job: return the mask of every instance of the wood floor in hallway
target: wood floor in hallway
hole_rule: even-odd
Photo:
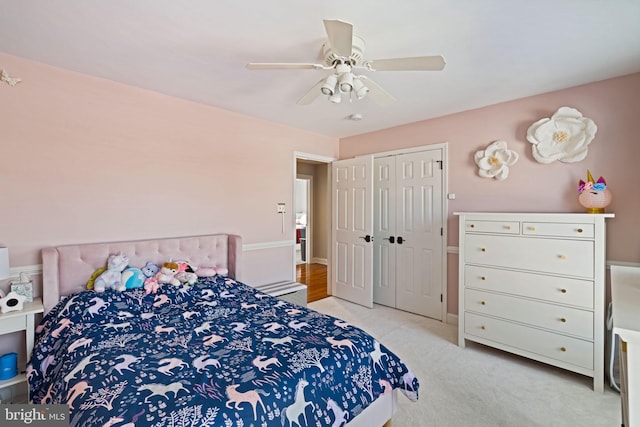
[[[328,297],[327,288],[327,266],[322,264],[315,263],[311,264],[303,264],[305,263],[296,265],[296,281],[307,285],[307,302],[313,302]]]

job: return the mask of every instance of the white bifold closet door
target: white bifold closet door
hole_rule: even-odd
[[[442,185],[442,149],[424,151],[374,158],[374,181],[373,280],[373,302],[441,320],[444,312],[442,297],[443,290],[442,251],[443,234]]]
[[[332,295],[369,307],[373,307],[372,273],[373,249],[372,234],[373,224],[373,179],[372,175],[373,163],[373,156],[369,155],[346,160],[334,161],[332,167],[332,240],[333,244],[332,257]]]

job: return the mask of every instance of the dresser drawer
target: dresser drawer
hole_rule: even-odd
[[[593,362],[594,352],[593,343],[579,339],[540,330],[522,325],[471,313],[465,313],[464,318],[465,333],[471,335],[532,353],[550,358],[591,370],[595,367]]]
[[[470,289],[465,289],[465,310],[507,319],[526,324],[551,330],[589,340],[593,340],[593,312],[569,307],[550,304],[534,300],[510,296],[502,294],[497,294]]]
[[[488,267],[465,265],[465,287],[475,288],[529,297],[551,302],[565,304],[588,309],[594,309],[594,281],[515,271]]]
[[[522,235],[541,236],[573,237],[580,238],[594,238],[594,224],[564,223],[530,222],[523,222],[522,227]]]
[[[466,221],[465,226],[466,232],[485,232],[507,234],[520,234],[520,221]]]
[[[592,279],[594,274],[594,243],[590,241],[568,240],[485,235],[466,234],[464,255],[466,263],[528,270],[533,271],[552,273]]]

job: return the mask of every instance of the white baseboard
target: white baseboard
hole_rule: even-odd
[[[447,313],[446,319],[446,323],[449,324],[457,326],[458,324],[458,316],[457,314]]]
[[[311,263],[315,263],[319,264],[328,265],[328,262],[326,258],[322,258],[314,257],[310,260]]]

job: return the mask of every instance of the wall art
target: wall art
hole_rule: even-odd
[[[490,144],[483,150],[477,151],[474,156],[474,160],[478,167],[478,175],[485,178],[493,178],[497,180],[503,180],[507,178],[509,173],[509,167],[517,162],[519,157],[517,153],[508,149],[506,141],[498,140]]]
[[[552,117],[538,120],[529,127],[527,133],[527,139],[532,145],[532,154],[536,161],[547,164],[557,161],[568,163],[581,161],[587,156],[588,146],[594,139],[597,129],[596,124],[590,119],[585,117],[576,109],[568,107],[560,107]]]

